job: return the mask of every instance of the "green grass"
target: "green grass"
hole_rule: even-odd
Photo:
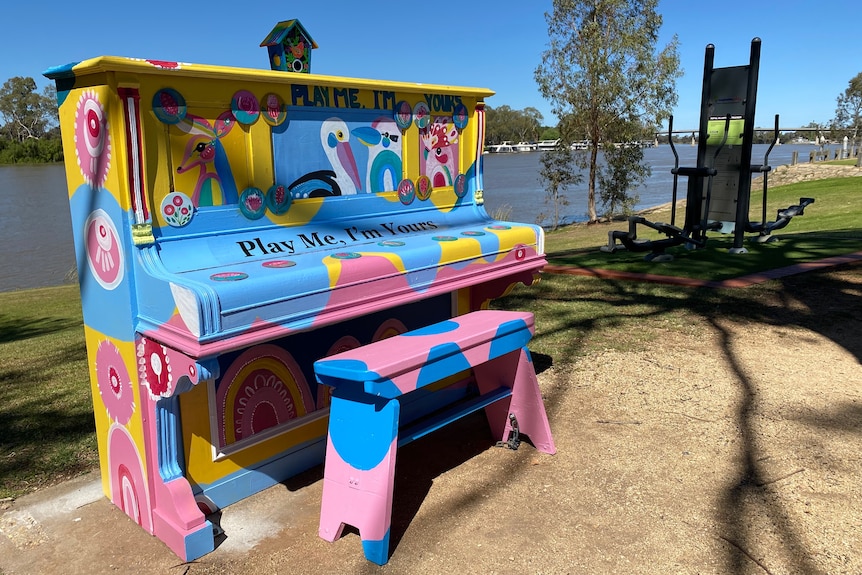
[[[77,285],[14,292],[0,293],[0,498],[13,497],[74,476],[98,466],[90,390],[79,294]]]
[[[545,274],[537,285],[516,288],[507,296],[493,302],[494,308],[532,311],[536,317],[537,333],[529,345],[539,367],[547,364],[572,365],[571,369],[589,369],[589,364],[573,366],[580,358],[608,350],[627,352],[651,348],[660,349],[669,334],[684,335],[691,350],[697,350],[700,337],[708,331],[721,330],[722,321],[732,320],[742,323],[804,327],[821,333],[852,351],[858,351],[858,344],[847,336],[862,319],[859,296],[862,285],[862,265],[854,264],[774,280],[744,288],[693,288],[655,283],[600,279],[591,277]],[[770,359],[764,356],[764,368],[768,369]]]
[[[670,262],[646,262],[643,253],[621,251],[611,254],[600,251],[598,247],[608,243],[608,230],[628,230],[628,224],[624,221],[587,226],[577,225],[547,235],[546,250],[551,264],[637,273],[646,273],[711,280],[721,280],[783,267],[794,264],[862,251],[862,232],[858,223],[860,208],[860,180],[856,178],[834,178],[779,187],[769,190],[767,219],[774,219],[777,210],[798,203],[800,197],[814,197],[816,201],[805,210],[805,215],[794,218],[787,227],[773,234],[778,241],[763,244],[745,241],[746,254],[730,254],[733,236],[711,233],[705,248],[692,250],[680,245],[666,250],[675,258]],[[761,192],[754,192],[752,196],[750,219],[757,222],[761,219]],[[638,239],[662,239],[666,237],[644,226],[638,226]],[[651,221],[670,222],[670,209],[666,208],[647,214]],[[684,214],[678,208],[676,225],[681,225]]]

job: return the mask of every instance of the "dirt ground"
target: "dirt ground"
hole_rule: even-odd
[[[481,416],[471,417],[400,449],[394,507],[392,557],[384,568],[365,561],[355,532],[329,544],[317,536],[322,470],[316,469],[288,485],[279,485],[224,510],[219,520],[226,533],[216,551],[185,565],[160,542],[149,536],[101,497],[80,505],[63,503],[64,492],[93,490],[93,476],[13,502],[0,516],[0,567],[4,573],[155,573],[176,574],[253,573],[536,574],[651,573],[710,574],[861,574],[862,562],[862,266],[832,277],[829,288],[808,293],[787,291],[783,307],[809,318],[827,308],[846,308],[846,322],[789,321],[710,319],[662,331],[650,349],[597,352],[568,365],[560,358],[544,358],[539,376],[558,450],[554,457],[542,454],[526,443],[517,451],[493,447]]]

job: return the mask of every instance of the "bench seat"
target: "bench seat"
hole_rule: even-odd
[[[346,523],[359,529],[366,558],[383,565],[388,559],[396,448],[480,409],[484,409],[494,436],[504,442],[512,432],[525,433],[540,452],[555,453],[555,448],[527,344],[534,333],[533,315],[526,312],[481,310],[319,360],[314,365],[318,381],[333,388],[325,464],[319,535],[329,542],[339,538]],[[400,397],[471,369],[480,394],[401,429],[399,423]]]

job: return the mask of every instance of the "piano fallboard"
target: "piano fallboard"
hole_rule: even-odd
[[[469,205],[445,212],[434,209],[402,214],[382,214],[296,227],[272,226],[165,241],[141,249],[142,266],[153,279],[170,287],[170,298],[149,297],[139,306],[138,331],[194,356],[346,320],[383,309],[507,277],[528,283],[545,262],[540,252],[541,237],[534,226],[495,221]]]

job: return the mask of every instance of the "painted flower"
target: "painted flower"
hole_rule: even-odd
[[[257,99],[247,92],[244,92],[237,95],[237,108],[241,111],[248,113],[255,113],[259,111]]]
[[[190,198],[185,194],[181,192],[172,192],[163,199],[161,206],[161,212],[166,221],[170,226],[177,227],[182,227],[190,222],[194,214],[192,202]]]
[[[245,199],[246,204],[247,208],[251,211],[256,212],[260,209],[263,203],[263,200],[260,195],[256,194],[249,194]]]
[[[166,348],[158,343],[146,338],[142,338],[137,349],[139,375],[142,383],[147,389],[151,399],[155,401],[162,397],[170,396],[173,390],[173,381],[172,370]]]
[[[118,349],[111,341],[105,340],[99,344],[96,354],[96,361],[97,385],[101,399],[107,410],[109,417],[124,426],[130,419],[135,410],[131,378],[130,378],[124,362]]]

